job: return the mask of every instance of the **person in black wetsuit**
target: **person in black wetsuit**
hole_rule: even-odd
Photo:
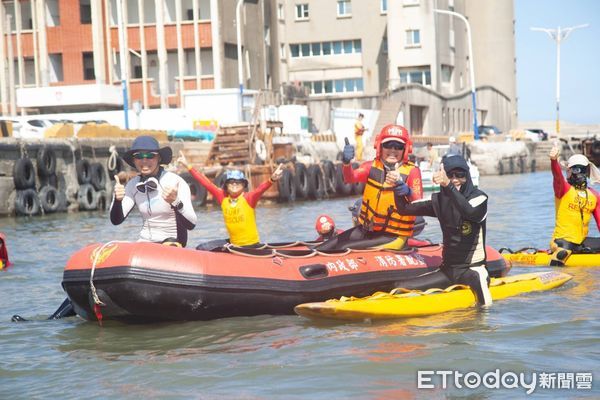
[[[473,185],[469,171],[469,166],[463,157],[459,155],[447,155],[442,158],[441,170],[434,174],[433,181],[441,187],[441,191],[432,194],[431,200],[420,200],[409,202],[401,189],[403,182],[399,182],[396,192],[395,200],[398,212],[404,215],[419,215],[437,217],[442,230],[443,238],[442,265],[438,273],[442,273],[454,284],[464,284],[469,286],[475,294],[480,305],[488,306],[493,303],[489,289],[489,276],[485,267],[486,257],[485,245],[486,239],[487,195]]]

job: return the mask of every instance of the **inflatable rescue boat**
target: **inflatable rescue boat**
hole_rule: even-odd
[[[365,296],[377,291],[389,291],[397,287],[420,289],[449,286],[449,282],[441,282],[438,274],[431,274],[440,266],[442,245],[430,244],[404,251],[352,250],[324,253],[311,250],[307,243],[270,244],[261,249],[247,249],[231,247],[221,252],[201,251],[149,243],[131,242],[110,242],[88,246],[73,254],[65,267],[62,285],[71,301],[77,314],[88,320],[113,319],[128,322],[143,322],[167,320],[205,320],[226,317],[266,314],[293,314],[295,306],[302,303],[319,301],[342,296]],[[510,267],[495,249],[487,247],[487,267],[492,278],[506,275]]]

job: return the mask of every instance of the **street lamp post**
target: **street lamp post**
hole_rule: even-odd
[[[444,14],[456,17],[463,21],[466,26],[468,44],[469,58],[470,78],[471,84],[472,106],[473,119],[474,137],[475,141],[479,139],[477,116],[476,97],[476,92],[474,72],[473,57],[471,34],[470,25],[467,19],[461,14],[456,12],[445,10],[438,9],[434,9],[434,12],[441,14]]]
[[[241,21],[241,11],[244,0],[238,0],[236,7],[236,22],[237,44],[238,71],[239,93],[239,106],[238,113],[239,121],[243,121],[243,110],[242,112],[243,104],[243,78],[242,55],[242,44]]]
[[[534,31],[539,31],[547,33],[551,39],[555,41],[557,46],[557,51],[556,60],[557,64],[556,71],[556,134],[558,135],[560,132],[559,103],[560,103],[560,46],[561,42],[567,38],[574,29],[584,28],[588,26],[588,24],[584,24],[571,27],[564,28],[558,27],[557,29],[539,28],[532,27],[531,30]]]
[[[117,13],[119,41],[119,56],[121,71],[121,82],[123,98],[124,121],[125,129],[129,129],[128,108],[128,92],[127,88],[128,74],[128,69],[126,65],[126,59],[127,61],[126,52],[128,47],[125,41],[125,27],[123,23],[123,5],[122,0],[117,0]]]

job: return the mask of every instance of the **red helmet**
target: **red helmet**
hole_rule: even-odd
[[[412,151],[412,142],[410,138],[409,134],[406,128],[400,125],[389,124],[384,126],[380,132],[377,136],[375,141],[374,146],[376,150],[376,158],[379,158],[381,154],[381,145],[385,139],[396,139],[401,142],[405,144],[405,149],[403,155],[403,160],[404,162],[408,160],[408,156]]]
[[[333,219],[327,215],[321,215],[317,217],[315,229],[321,235],[327,234],[328,233],[334,229],[335,229],[335,225]]]

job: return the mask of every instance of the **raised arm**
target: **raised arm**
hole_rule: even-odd
[[[558,158],[560,154],[560,147],[555,143],[553,147],[550,151],[549,156],[551,160],[551,169],[553,177],[553,185],[554,193],[556,198],[562,198],[571,186],[567,182],[564,177],[559,163]]]
[[[187,169],[195,180],[207,189],[207,190],[216,200],[220,205],[225,197],[225,192],[220,188],[219,188],[202,173],[196,170],[192,165],[188,163],[182,151],[180,151],[177,163]]]
[[[345,183],[350,183],[365,182],[367,181],[372,163],[371,161],[367,161],[359,166],[357,169],[353,169],[351,164],[343,164],[342,170]]]

